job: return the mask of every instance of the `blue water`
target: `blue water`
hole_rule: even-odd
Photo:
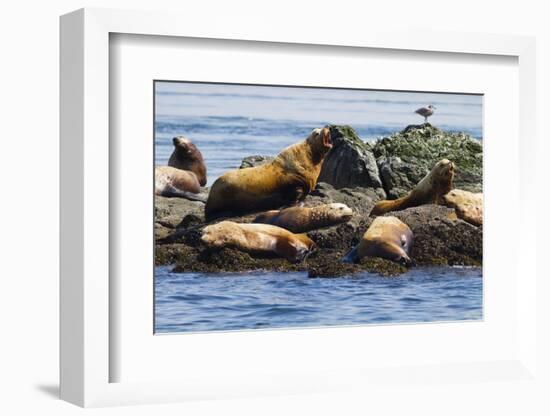
[[[179,274],[170,272],[170,267],[156,267],[155,308],[156,332],[175,332],[390,323],[471,320],[482,318],[482,288],[481,269],[434,268],[413,270],[400,278],[384,278],[367,274],[353,278],[309,279],[302,273],[283,274],[266,272],[235,275]],[[208,185],[227,170],[237,168],[244,157],[255,154],[276,155],[286,146],[304,139],[312,129],[329,124],[348,124],[355,128],[360,137],[370,141],[400,131],[409,124],[419,124],[424,120],[413,112],[419,107],[433,104],[438,108],[429,122],[444,130],[465,132],[482,139],[482,96],[471,95],[323,89],[315,89],[157,82],[155,98],[155,164],[165,165],[172,151],[172,136],[183,135],[191,139],[203,153],[208,169]]]
[[[204,275],[193,273],[170,273],[170,267],[158,267],[155,282],[156,303],[155,310],[156,314],[155,331],[160,333],[293,327],[316,327],[330,325],[347,325],[472,320],[482,319],[482,287],[481,268],[416,268],[401,276],[388,278],[366,273],[358,276],[329,279],[325,278],[308,278],[306,273],[281,273],[255,272],[246,274]]]

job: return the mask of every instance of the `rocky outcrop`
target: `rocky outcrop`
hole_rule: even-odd
[[[378,159],[378,165],[381,177],[388,199],[396,199],[407,194],[411,190],[419,183],[421,179],[429,173],[430,169],[424,168],[420,168],[413,163],[403,161],[400,157],[393,156],[383,157]]]
[[[155,239],[159,240],[168,236],[178,229],[186,228],[194,224],[199,224],[204,222],[204,203],[197,201],[193,201],[182,198],[172,198],[157,196],[155,198]]]
[[[156,264],[175,264],[175,270],[182,272],[238,272],[263,269],[275,271],[307,271],[311,277],[332,277],[364,271],[375,272],[385,275],[394,275],[407,271],[403,266],[380,259],[366,259],[357,264],[341,264],[341,258],[358,243],[374,218],[369,216],[369,212],[379,198],[371,188],[338,189],[326,184],[321,184],[305,199],[305,207],[334,202],[345,203],[354,210],[354,215],[350,222],[306,233],[319,247],[304,263],[292,264],[285,260],[271,256],[251,254],[228,248],[212,250],[204,246],[200,239],[202,229],[206,224],[196,202],[164,198],[157,201],[157,224],[165,224],[169,234],[157,234],[157,245],[155,253]],[[482,256],[482,229],[457,218],[454,209],[435,205],[426,205],[388,214],[398,217],[410,227],[415,235],[411,257],[418,265],[480,265]],[[251,222],[256,214],[249,215],[230,219],[236,222]],[[174,221],[171,212],[177,212],[181,215],[181,222]]]
[[[319,178],[320,182],[328,183],[337,189],[358,187],[367,188],[372,188],[381,198],[385,198],[385,194],[376,161],[369,145],[361,140],[350,126],[338,126],[332,125],[330,128],[333,147],[325,158]]]
[[[454,209],[438,205],[425,205],[387,214],[398,218],[409,226],[413,232],[414,240],[410,256],[418,265],[480,266],[482,262],[482,248],[483,232],[482,227],[477,227],[458,218]]]
[[[457,172],[455,178],[455,187],[472,192],[480,192],[482,188],[482,145],[480,141],[464,133],[445,132],[429,124],[413,125],[409,126],[401,132],[377,141],[371,148],[376,158],[384,188],[389,198],[394,199],[404,195],[414,187],[431,169],[439,160],[446,158],[454,162],[457,167]]]
[[[305,207],[331,203],[344,203],[355,212],[350,222],[308,232],[308,236],[316,243],[317,249],[302,263],[292,264],[284,259],[242,252],[231,248],[211,250],[200,241],[202,229],[206,226],[203,203],[179,198],[156,197],[155,212],[156,265],[171,264],[180,272],[239,272],[263,269],[274,271],[307,271],[311,277],[334,277],[363,271],[376,272],[388,276],[402,273],[408,269],[387,260],[373,258],[363,259],[359,264],[343,264],[340,259],[358,243],[374,219],[370,214],[374,205],[381,199],[399,197],[410,191],[431,169],[437,161],[447,157],[457,165],[455,187],[474,192],[482,189],[482,147],[478,141],[464,134],[443,132],[427,123],[419,126],[410,126],[401,132],[380,140],[373,145],[361,141],[350,126],[331,126],[333,148],[325,160],[317,187],[304,200]],[[410,256],[417,265],[454,265],[479,266],[482,262],[482,227],[476,225],[482,217],[482,196],[455,189],[447,195],[446,206],[425,205],[387,214],[398,218],[411,228],[414,238]],[[241,168],[256,166],[274,158],[267,156],[251,156],[242,160]],[[236,222],[252,222],[258,213],[251,213],[244,216],[230,218]],[[202,196],[207,197],[208,189],[203,189]]]

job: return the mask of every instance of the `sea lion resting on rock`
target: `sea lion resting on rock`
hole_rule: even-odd
[[[177,169],[169,166],[160,166],[155,168],[155,194],[160,196],[173,197],[178,197],[205,202],[205,199],[199,195],[197,195],[200,191],[200,185],[196,175],[190,171]]]
[[[371,211],[371,215],[381,215],[388,212],[402,210],[408,208],[431,203],[439,204],[443,203],[443,196],[452,189],[455,170],[455,165],[447,159],[443,159],[436,164],[433,168],[407,195],[395,200],[386,200],[378,202]]]
[[[259,166],[229,171],[216,180],[212,186],[205,208],[205,216],[207,220],[220,216],[276,208],[286,205],[290,205],[305,198],[310,191],[316,186],[324,158],[332,146],[329,128],[314,129],[307,139],[284,149],[274,160]]]
[[[205,163],[202,154],[194,144],[190,140],[183,136],[178,136],[173,138],[174,150],[169,159],[168,166],[170,166],[182,170],[192,171],[197,177],[200,186],[205,186],[207,182],[207,172]]]
[[[363,236],[361,242],[344,257],[342,261],[350,263],[359,261],[362,257],[379,257],[401,263],[407,266],[412,264],[409,254],[413,240],[413,234],[410,228],[396,217],[376,217],[370,226]]]
[[[216,248],[229,247],[233,247],[247,252],[258,253],[274,253],[294,263],[304,260],[311,252],[315,247],[315,243],[304,234],[294,234],[280,227],[264,224],[247,224],[237,223],[230,221],[223,221],[216,224],[207,226],[203,230],[201,240],[208,246]]]
[[[175,148],[169,160],[169,166],[159,166],[155,168],[155,195],[171,197],[180,197],[205,202],[205,198],[197,195],[200,191],[200,186],[206,185],[206,167],[201,153],[195,145],[188,139],[182,136],[173,137],[173,143]]]
[[[254,219],[253,223],[262,223],[269,224],[284,228],[295,233],[301,233],[346,222],[352,218],[354,212],[347,205],[340,203],[332,203],[311,207],[303,207],[299,206],[291,207],[280,210],[272,210],[261,214]]]
[[[446,194],[443,199],[443,204],[451,208],[454,208],[458,217],[474,225],[479,226],[483,224],[483,193],[474,193],[458,189],[454,189]]]

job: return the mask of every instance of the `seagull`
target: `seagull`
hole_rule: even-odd
[[[429,118],[433,114],[436,107],[430,104],[426,107],[423,107],[416,110],[415,113],[416,113],[424,117],[426,123],[428,120],[428,116]]]

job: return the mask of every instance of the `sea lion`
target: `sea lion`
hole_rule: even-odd
[[[253,221],[255,223],[262,223],[269,224],[281,227],[295,233],[301,233],[346,222],[352,218],[354,212],[347,205],[340,203],[333,203],[310,207],[303,207],[299,206],[291,207],[280,210],[274,210],[268,211],[257,216]]]
[[[329,128],[317,128],[303,141],[283,149],[279,155],[269,162],[258,166],[248,168],[232,170],[226,173],[216,180],[211,188],[205,208],[205,216],[207,220],[221,216],[277,208],[286,205],[291,205],[304,198],[316,185],[323,161],[325,156],[332,147]]]
[[[406,196],[393,200],[386,200],[378,202],[371,211],[371,215],[381,215],[388,212],[402,210],[411,207],[432,203],[439,204],[443,202],[443,196],[449,192],[453,186],[453,180],[455,172],[455,164],[446,159],[441,159],[433,168]]]
[[[451,208],[454,208],[457,216],[462,219],[474,225],[479,226],[483,224],[483,193],[474,193],[458,189],[453,189],[443,197],[443,204]]]
[[[396,217],[389,216],[387,217],[376,217],[364,234],[360,243],[343,258],[343,261],[349,263],[356,262],[365,256],[374,257],[379,257],[401,263],[407,266],[413,265],[409,255],[413,240],[413,234],[410,228]]]
[[[160,196],[173,197],[180,197],[205,202],[205,199],[198,195],[197,195],[200,191],[200,184],[197,177],[193,172],[186,170],[182,170],[169,166],[159,166],[155,168],[155,194]]]
[[[216,224],[210,225],[204,228],[202,233],[201,240],[208,246],[216,248],[229,247],[233,247],[245,251],[255,253],[274,253],[294,263],[302,261],[308,256],[315,247],[315,243],[304,234],[294,234],[282,228],[276,226],[264,224],[247,224],[237,223],[230,221],[223,221]]]
[[[173,138],[174,150],[169,159],[168,166],[170,166],[182,170],[192,171],[196,176],[200,185],[201,186],[205,186],[207,182],[207,169],[202,154],[195,145],[187,138],[183,136],[178,136]]]

